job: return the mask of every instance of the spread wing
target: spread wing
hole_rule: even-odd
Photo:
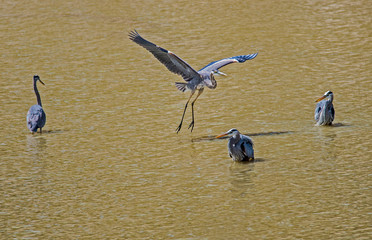
[[[188,64],[176,55],[173,53],[150,42],[141,37],[136,30],[129,32],[129,39],[133,41],[146,49],[150,52],[162,63],[167,67],[169,71],[182,76],[185,81],[189,81],[195,77],[199,77],[199,74]]]
[[[228,58],[223,59],[216,61],[210,63],[198,71],[205,71],[209,72],[217,70],[220,68],[232,63],[238,63],[236,62],[242,63],[248,60],[254,59],[258,54],[259,53],[255,53],[253,54],[236,56]]]

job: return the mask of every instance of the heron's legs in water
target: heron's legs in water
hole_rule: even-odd
[[[189,130],[191,126],[191,132],[193,131],[194,125],[194,104],[200,95],[203,93],[204,89],[205,88],[202,88],[198,90],[198,93],[196,97],[192,103],[191,102],[192,110],[192,121],[189,126],[188,128]]]
[[[182,126],[183,121],[186,110],[189,102],[192,96],[194,95],[195,91],[196,90],[192,90],[192,91],[189,98],[186,103],[185,106],[184,111],[182,116],[181,121],[179,125],[176,130],[177,134],[179,132]]]

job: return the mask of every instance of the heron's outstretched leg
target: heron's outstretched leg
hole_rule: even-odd
[[[195,90],[192,90],[192,91],[189,98],[186,103],[185,106],[184,111],[182,116],[181,121],[179,125],[176,130],[177,134],[179,132],[182,126],[183,121],[186,110],[189,102],[191,98],[195,92]]]
[[[189,130],[191,126],[191,132],[193,131],[194,125],[194,104],[200,95],[203,93],[204,89],[205,88],[202,88],[198,90],[198,93],[196,97],[192,103],[191,102],[192,108],[192,121],[189,126],[188,128]]]

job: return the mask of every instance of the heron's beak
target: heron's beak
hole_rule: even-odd
[[[225,76],[226,76],[228,75],[218,70],[217,71],[215,74]]]
[[[220,138],[228,135],[229,134],[226,133],[216,136],[216,138]]]
[[[318,102],[326,98],[325,94],[324,96],[321,97],[316,100],[315,102]]]

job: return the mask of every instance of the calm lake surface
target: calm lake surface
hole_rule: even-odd
[[[2,1],[0,11],[1,31],[0,134],[0,239],[372,239],[372,166],[372,125],[371,2],[367,0],[287,1],[212,1],[208,2],[176,1]],[[191,109],[187,110],[184,126],[178,135],[176,131],[189,93],[178,92],[173,83],[183,79],[171,73],[148,52],[128,39],[127,33],[135,28],[143,37],[175,53],[196,69],[221,58],[260,52],[256,58],[241,64],[232,64],[221,69],[227,76],[216,77],[219,86],[214,90],[206,89],[195,104],[195,128],[191,134],[187,127],[191,120]],[[251,136],[255,144],[256,163],[233,163],[227,154],[227,139],[215,140],[215,136],[234,127]],[[43,134],[31,134],[26,127],[26,112],[37,101],[32,87],[32,78],[37,73],[46,86],[38,85],[47,119]],[[334,92],[335,122],[333,127],[315,127],[313,119],[315,100],[328,90]]]

